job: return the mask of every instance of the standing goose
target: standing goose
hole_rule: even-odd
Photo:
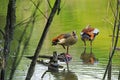
[[[56,44],[62,45],[65,50],[65,45],[67,48],[66,54],[64,54],[64,58],[67,65],[67,69],[69,72],[69,67],[68,62],[73,58],[69,55],[68,50],[69,52],[69,46],[70,46],[76,43],[78,39],[77,35],[76,34],[74,30],[70,35],[70,33],[64,34],[62,34],[54,38],[53,37],[52,44],[53,45],[58,45]]]
[[[69,50],[69,46],[70,46],[76,43],[78,39],[77,35],[76,34],[74,30],[70,35],[70,33],[64,34],[62,34],[54,38],[53,37],[52,44],[53,45],[58,45],[56,44],[62,45],[65,50],[65,46],[67,46],[67,50],[66,53],[67,55]]]
[[[87,40],[90,41],[90,45],[92,48],[92,42],[99,33],[99,30],[96,28],[92,28],[89,24],[87,27],[82,30],[80,34],[81,36],[82,41],[84,42],[84,46],[86,47],[86,42]]]

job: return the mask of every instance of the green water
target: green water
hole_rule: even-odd
[[[62,0],[61,5],[61,10],[60,14],[55,16],[53,21],[50,27],[47,35],[40,53],[42,55],[52,55],[53,51],[57,51],[58,53],[67,51],[60,46],[54,46],[56,47],[51,46],[51,42],[52,38],[62,33],[69,33],[73,31],[74,29],[77,33],[78,37],[78,42],[74,45],[70,47],[70,51],[69,51],[73,58],[71,62],[70,63],[70,69],[72,73],[68,75],[67,71],[65,74],[67,75],[63,75],[63,73],[55,74],[47,73],[45,79],[42,80],[70,80],[69,76],[71,75],[73,76],[73,80],[87,80],[85,79],[92,80],[100,80],[102,79],[105,68],[106,67],[109,55],[111,43],[111,37],[108,36],[112,34],[112,33],[114,18],[109,5],[108,0],[103,0],[105,1],[99,0]],[[99,35],[96,38],[93,43],[93,49],[92,51],[96,58],[98,59],[98,63],[93,65],[87,65],[83,64],[81,59],[80,58],[80,57],[84,50],[83,47],[83,43],[80,38],[80,32],[83,28],[87,26],[88,24],[99,29],[100,31]],[[24,56],[29,55],[33,55],[37,46],[39,40],[45,25],[46,19],[42,16],[40,12],[39,11],[37,12],[38,16],[36,19],[35,26],[36,27],[34,27],[32,36],[30,40],[29,46],[28,46]],[[17,0],[16,9],[16,14],[17,22],[16,24],[29,17],[34,9],[34,5],[28,0],[23,1],[19,0]],[[13,80],[24,80],[28,68],[30,63],[30,60],[23,58],[16,72]],[[0,14],[0,27],[3,31],[5,24],[6,15],[7,7],[6,9],[7,4],[7,0],[1,1]],[[119,65],[120,56],[119,51],[116,51],[116,52],[113,59],[113,75],[112,79],[117,80],[118,75],[118,71],[120,64]],[[36,66],[35,73],[32,79],[33,80],[40,80],[40,78],[42,74],[48,68],[38,64]],[[24,26],[23,24],[15,29],[14,41],[12,41],[16,43],[13,45],[13,49],[17,44],[17,40],[18,40]],[[39,8],[46,14],[49,15],[50,9],[48,8],[47,3],[43,0],[42,0],[41,4]],[[87,44],[87,48],[86,52],[89,53],[90,51],[90,46],[88,41]],[[30,29],[28,29],[25,38],[26,39],[28,35]],[[50,0],[53,4],[54,1]],[[120,41],[118,45],[119,47],[120,45]],[[63,64],[61,65],[65,66],[67,65]],[[116,2],[112,1],[113,4]],[[115,8],[115,5],[112,7]]]

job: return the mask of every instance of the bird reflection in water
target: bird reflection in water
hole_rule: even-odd
[[[50,75],[53,75],[55,79],[53,80],[78,80],[78,79],[75,73],[70,71],[69,69],[69,71],[64,68],[63,66],[59,65],[58,60],[59,59],[60,61],[61,57],[59,56],[65,56],[63,55],[62,55],[63,53],[59,55],[57,57],[57,53],[55,52],[53,52],[53,56],[54,57],[50,58],[50,60],[47,66],[48,66],[48,70],[47,70],[42,74],[41,79],[42,80],[44,80],[45,73],[46,75],[48,72],[52,74]],[[43,61],[43,63],[44,63],[44,62]]]
[[[78,80],[78,79],[77,75],[73,72],[69,71],[62,71],[60,72],[55,72],[57,73],[52,72],[50,73],[54,76],[55,80]]]
[[[67,71],[63,70],[64,71],[51,71],[50,70],[51,76],[52,74],[55,79],[53,80],[78,80],[78,79],[77,75],[73,72],[69,71],[71,70]],[[50,71],[48,71],[46,71],[41,78],[41,80],[44,80],[44,75],[47,74],[45,73]]]
[[[92,51],[92,48],[90,48],[90,52],[88,53],[87,54],[86,49],[85,47],[83,53],[81,53],[80,58],[82,60],[83,64],[97,64],[98,62],[98,60],[95,56]]]

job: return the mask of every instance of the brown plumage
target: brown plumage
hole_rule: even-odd
[[[90,27],[90,25],[87,26],[87,27],[82,30],[82,32],[86,33],[90,32],[94,30],[94,28]]]
[[[70,35],[69,33],[65,34],[61,34],[58,36],[52,39],[52,45],[58,45],[56,44],[62,45],[65,50],[65,46],[67,46],[67,52],[68,54],[69,46],[70,46],[76,43],[78,39],[78,38],[75,32],[73,31]]]
[[[86,42],[87,40],[90,41],[91,48],[92,46],[92,42],[96,36],[97,35],[99,34],[99,30],[97,28],[93,28],[89,25],[81,31],[80,36],[81,34],[81,39],[83,40],[84,44],[84,46],[86,46]]]

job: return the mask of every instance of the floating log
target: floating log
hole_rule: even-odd
[[[45,58],[49,59],[53,57],[54,56],[43,55],[41,55],[37,58]],[[26,56],[26,58],[31,59],[33,59],[34,56]]]
[[[46,66],[48,66],[48,68],[55,69],[59,68],[63,68],[64,67],[58,64],[58,59],[61,60],[64,58],[61,56],[59,56],[65,54],[63,53],[59,54],[61,55],[57,55],[57,53],[55,52],[53,52],[53,56],[44,55],[40,55],[39,58],[46,58],[50,60],[49,62],[45,62],[44,60],[37,60],[37,63],[42,64]],[[27,56],[25,57],[32,60],[34,56]],[[57,66],[57,67],[56,68],[56,66]]]
[[[57,58],[59,58],[57,59],[61,61],[64,62],[64,60],[65,56],[64,58],[65,53],[60,53]],[[44,58],[49,59],[53,58],[53,56],[47,55],[39,55],[38,58]],[[34,56],[27,56],[25,57],[32,60]]]
[[[67,65],[67,69],[69,72],[69,67],[68,62],[73,58],[68,54],[62,53],[61,52],[58,56],[56,51],[55,50],[53,53],[53,56],[43,55],[38,56],[38,58],[46,58],[50,60],[48,63],[47,63],[43,61],[37,60],[38,63],[48,66],[48,70],[51,71],[58,71],[58,68],[62,68],[64,67],[58,64],[58,60],[62,62],[65,62]],[[31,59],[33,59],[34,56],[26,56],[26,58]]]
[[[45,62],[44,60],[37,60],[37,63],[40,64],[45,65],[43,66],[48,66],[49,64],[49,62]],[[63,66],[59,65],[58,68],[63,68]]]
[[[48,59],[53,58],[53,56],[41,55],[40,54],[39,58],[47,58]]]

